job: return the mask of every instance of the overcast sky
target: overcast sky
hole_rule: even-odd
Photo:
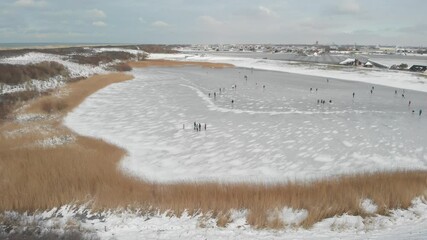
[[[427,46],[427,0],[421,0],[215,0],[72,0],[0,0],[0,42],[6,43],[21,42],[138,43],[313,43],[317,42],[325,44],[375,44]]]

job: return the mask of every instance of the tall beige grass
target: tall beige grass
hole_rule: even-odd
[[[308,210],[309,215],[302,225],[308,227],[325,218],[346,213],[366,216],[360,206],[360,200],[370,198],[379,206],[378,214],[387,214],[390,209],[409,207],[413,198],[424,195],[427,187],[427,171],[404,171],[349,175],[330,179],[319,180],[308,183],[293,183],[269,185],[241,183],[231,184],[209,183],[184,183],[162,184],[139,180],[125,175],[118,170],[117,165],[121,158],[126,154],[124,150],[98,139],[76,136],[76,142],[54,148],[30,147],[26,146],[45,136],[41,133],[36,132],[21,135],[11,138],[0,133],[0,210],[32,211],[57,207],[65,204],[92,201],[94,209],[108,209],[120,207],[139,208],[172,212],[179,215],[186,210],[192,213],[201,212],[211,214],[218,219],[218,225],[224,226],[230,221],[228,212],[232,209],[245,209],[249,211],[248,222],[255,227],[281,228],[283,224],[279,218],[271,220],[266,213],[285,207]],[[47,101],[65,101],[66,109],[56,114],[62,115],[77,106],[88,95],[109,84],[130,79],[130,75],[114,74],[106,76],[96,76],[88,80],[73,83],[68,86],[69,94],[59,99],[53,96],[45,96],[33,102],[25,111],[30,112],[43,112],[43,104]],[[57,119],[22,124],[10,122],[0,125],[1,132],[40,125],[48,125],[60,134],[75,134],[61,125],[61,116]]]

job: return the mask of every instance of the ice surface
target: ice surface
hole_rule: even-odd
[[[373,69],[366,68],[342,67],[329,65],[325,64],[307,63],[284,61],[254,58],[223,56],[212,55],[176,54],[151,54],[149,58],[156,59],[168,59],[186,61],[203,61],[229,63],[239,67],[294,73],[329,78],[335,78],[345,80],[362,82],[388,86],[397,88],[408,89],[427,92],[427,79],[425,75],[409,72],[386,70],[373,68]]]
[[[383,86],[333,79],[328,82],[324,78],[297,74],[236,68],[226,69],[207,69],[185,67],[181,68],[152,68],[133,71],[134,80],[113,85],[101,90],[90,97],[65,119],[65,123],[78,133],[102,138],[123,147],[130,152],[120,165],[128,173],[154,181],[165,182],[175,181],[274,182],[311,179],[350,173],[402,169],[426,169],[427,155],[427,120],[424,115],[418,116],[418,109],[427,109],[427,93],[405,90],[405,98],[400,97],[403,91]],[[195,121],[203,126],[207,123],[207,129],[200,132],[192,130]],[[327,100],[327,104],[316,104],[319,99]],[[215,91],[218,97],[213,97]]]

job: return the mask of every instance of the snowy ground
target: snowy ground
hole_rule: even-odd
[[[203,69],[191,68],[155,68],[134,70],[135,80],[110,86],[89,97],[84,103],[66,118],[65,123],[80,134],[100,137],[123,147],[129,151],[129,156],[122,161],[122,167],[136,176],[162,182],[188,180],[255,181],[282,181],[297,179],[306,179],[355,172],[400,169],[427,169],[427,130],[423,127],[427,120],[424,116],[418,117],[419,109],[427,109],[427,93],[406,90],[404,100],[400,89],[395,96],[395,89],[382,86],[332,79],[328,82],[323,78],[277,72],[242,69]],[[194,121],[207,125],[207,131],[195,132],[192,125]],[[332,100],[332,104],[317,104],[317,99]],[[231,88],[232,84],[238,85],[236,91]],[[218,95],[215,101],[213,96],[215,91]],[[371,86],[376,87],[370,95]],[[225,88],[221,94],[218,88]],[[248,75],[248,82],[243,78]],[[352,92],[356,95],[353,101]]]
[[[288,227],[282,230],[257,230],[248,225],[246,221],[247,212],[243,210],[232,212],[231,217],[233,221],[224,228],[218,227],[214,219],[199,215],[191,216],[184,213],[181,217],[169,216],[165,214],[155,214],[131,211],[125,211],[98,213],[91,213],[88,209],[68,206],[34,215],[20,214],[9,212],[4,213],[5,218],[14,219],[24,226],[23,228],[14,227],[14,231],[19,232],[25,230],[30,226],[41,231],[55,231],[60,232],[64,229],[77,229],[85,232],[89,236],[97,235],[102,239],[134,240],[141,239],[214,239],[218,240],[227,239],[256,239],[260,240],[273,239],[408,239],[424,239],[427,235],[427,205],[419,199],[413,200],[413,206],[407,210],[393,210],[389,216],[375,216],[364,219],[358,216],[345,215],[326,219],[316,224],[310,229]],[[280,218],[285,222],[291,223],[301,218],[303,212],[286,208],[280,211]]]

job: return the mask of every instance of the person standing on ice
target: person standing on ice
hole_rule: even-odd
[[[211,97],[211,93],[208,93],[209,99]]]
[[[411,101],[409,101],[408,106],[409,108],[411,105]]]
[[[352,96],[353,94],[353,99],[355,96],[355,92],[353,92]]]
[[[201,125],[199,122],[198,127],[199,131],[201,131],[202,130]]]
[[[234,107],[234,100],[231,100],[231,103],[233,109]]]
[[[204,127],[205,132],[207,128],[207,124],[205,122]]]
[[[420,108],[419,112],[419,116],[423,115],[422,114],[422,110]]]
[[[193,129],[196,130],[197,126],[196,122],[194,122],[194,126]]]
[[[214,92],[214,100],[216,100],[216,92]]]

